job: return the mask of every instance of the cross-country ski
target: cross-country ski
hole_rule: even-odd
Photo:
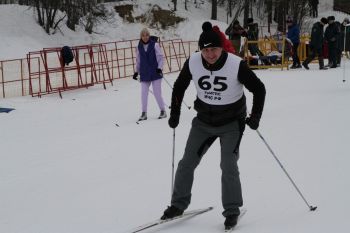
[[[208,208],[192,210],[184,212],[182,215],[172,218],[163,220],[159,219],[142,225],[131,231],[131,233],[134,233],[142,231],[159,225],[174,221],[175,220],[193,217],[207,212],[213,209],[213,207],[208,207]]]

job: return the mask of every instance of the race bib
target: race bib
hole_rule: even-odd
[[[233,103],[239,100],[243,95],[243,86],[238,80],[238,71],[241,59],[229,53],[226,62],[220,70],[216,71],[210,71],[204,68],[202,62],[201,53],[196,53],[191,56],[189,61],[189,65],[193,80],[197,91],[197,95],[200,100],[208,104],[215,105],[225,105]]]

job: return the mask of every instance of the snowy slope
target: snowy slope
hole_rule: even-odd
[[[149,96],[149,120],[139,125],[135,123],[140,113],[140,84],[131,79],[117,80],[105,90],[100,85],[87,89],[64,92],[62,100],[55,94],[39,98],[25,97],[0,99],[0,106],[17,108],[9,114],[0,113],[0,233],[124,233],[141,224],[160,217],[170,200],[172,144],[172,130],[168,127],[166,119],[156,120],[159,111],[152,95]],[[240,169],[243,189],[244,205],[248,211],[234,232],[249,233],[347,233],[350,226],[348,219],[350,188],[349,176],[350,114],[350,60],[345,67],[320,72],[315,64],[310,65],[311,70],[269,70],[255,71],[267,87],[267,98],[260,131],[292,177],[310,204],[318,206],[316,212],[310,212],[281,169],[256,133],[247,127],[241,147]],[[65,43],[80,44],[126,37],[136,38],[142,25],[128,25],[116,20],[112,29],[102,25],[100,29],[110,33],[92,37],[82,32],[74,34],[62,27],[65,36],[58,34],[49,37],[36,27],[31,17],[32,11],[13,5],[0,7],[0,18],[1,58],[20,58],[30,51]],[[219,157],[219,143],[215,142],[209,150],[197,170],[190,209],[215,206],[213,211],[189,220],[162,226],[145,232],[181,233],[186,232],[217,233],[223,230],[221,199]],[[177,163],[181,157],[195,111],[183,107],[179,126],[176,130],[175,159]],[[189,20],[175,31],[182,38],[198,38],[202,21],[199,11],[193,8]],[[192,84],[185,96],[186,103],[192,106],[196,95]],[[171,88],[163,81],[163,92],[166,103],[170,104]],[[13,24],[20,16],[25,18],[23,25]],[[168,82],[173,82],[178,74],[166,75]],[[162,32],[162,36],[171,38],[173,32]],[[246,92],[249,106],[252,102],[250,93]],[[117,29],[122,27],[124,34]],[[341,82],[344,76],[347,82]]]
[[[60,29],[51,35],[47,35],[41,27],[35,22],[34,9],[25,6],[13,5],[0,5],[0,19],[1,47],[0,60],[23,58],[29,51],[35,51],[50,47],[59,47],[65,45],[79,45],[117,41],[139,38],[139,33],[146,25],[138,23],[133,24],[125,22],[112,8],[116,3],[105,4],[109,10],[110,15],[108,22],[101,20],[98,26],[95,30],[98,33],[89,34],[85,32],[82,25],[77,25],[77,32],[71,31],[62,21],[60,25]],[[162,30],[150,29],[151,33],[165,39],[181,38],[184,40],[197,40],[202,30],[201,25],[203,21],[210,18],[210,12],[206,9],[210,9],[210,3],[205,3],[199,8],[189,5],[188,11],[184,10],[183,3],[179,1],[177,15],[186,19],[185,21],[178,24],[177,27],[169,28],[169,30]],[[150,9],[150,5],[156,4],[165,9],[171,10],[173,6],[170,1],[156,0],[138,0],[132,2],[138,6],[134,6],[134,17],[140,15]],[[210,21],[224,30],[227,26],[222,8],[218,9],[220,21]]]
[[[61,22],[58,30],[52,35],[47,35],[42,28],[37,25],[33,8],[25,6],[13,5],[0,5],[0,17],[1,47],[0,60],[23,58],[29,51],[35,51],[50,47],[58,47],[66,45],[78,45],[116,41],[138,38],[140,30],[147,25],[136,23],[132,24],[126,22],[113,10],[113,6],[119,3],[106,3],[109,14],[108,22],[101,19],[95,31],[97,32],[90,35],[84,31],[82,24],[78,25],[75,33],[65,26],[65,21]],[[184,40],[197,40],[201,32],[201,24],[206,20],[210,19],[210,13],[211,5],[208,1],[204,1],[197,9],[193,4],[188,4],[188,11],[184,10],[184,1],[178,1],[178,6],[177,15],[186,19],[175,27],[163,30],[150,29],[151,33],[165,39],[181,38]],[[155,0],[136,0],[128,2],[134,5],[134,17],[138,16],[149,10],[150,6],[157,5],[164,9],[170,10],[174,7],[171,1]],[[320,1],[319,12],[319,17],[326,17],[333,14],[337,20],[341,21],[346,17],[350,17],[340,12],[331,12],[332,6],[328,1]],[[227,18],[225,9],[218,7],[218,21],[209,20],[215,25],[218,25],[223,32],[227,27]],[[306,28],[319,19],[309,19],[310,22],[305,24]],[[305,32],[310,31],[306,29]]]
[[[156,120],[159,113],[154,98],[150,96],[149,120],[137,126],[135,122],[140,113],[140,84],[130,79],[117,81],[105,91],[102,87],[96,86],[87,90],[66,92],[61,100],[55,94],[38,99],[30,97],[14,98],[2,100],[1,105],[17,108],[12,113],[0,115],[0,140],[1,144],[0,165],[0,231],[15,233],[100,233],[125,232],[145,222],[159,217],[169,203],[170,193],[172,142],[172,131],[167,125],[167,120]],[[310,212],[256,133],[247,128],[242,144],[240,166],[245,204],[248,211],[235,232],[260,233],[312,233],[347,232],[350,226],[347,212],[350,207],[349,156],[349,108],[350,90],[349,81],[342,83],[342,69],[335,69],[322,72],[317,69],[317,65],[312,65],[312,70],[286,71],[273,70],[256,72],[266,85],[267,91],[266,105],[260,129],[263,135],[293,178],[310,204],[319,206],[316,212]],[[215,210],[202,216],[157,228],[147,232],[222,232],[223,223],[220,190],[219,145],[216,141],[204,158],[196,173],[191,209],[215,205]],[[180,125],[176,130],[176,163],[181,158],[194,110],[183,107]],[[185,99],[190,106],[194,99],[194,89],[191,85]],[[163,87],[165,100],[169,105],[171,90],[164,82]],[[176,78],[175,74],[165,77],[171,82]],[[348,60],[346,74],[350,74],[350,64]],[[247,93],[250,104],[251,95]]]

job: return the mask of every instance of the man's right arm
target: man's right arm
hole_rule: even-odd
[[[192,78],[189,67],[189,58],[184,64],[184,65],[176,81],[175,81],[172,94],[171,107],[170,117],[168,123],[170,127],[175,129],[178,125],[180,116],[182,100],[183,100],[184,94],[189,85]]]
[[[174,84],[172,95],[171,104],[171,115],[180,115],[181,105],[182,101],[184,97],[184,94],[189,85],[191,80],[192,80],[192,74],[190,73],[189,64],[189,59],[187,59],[177,79]]]

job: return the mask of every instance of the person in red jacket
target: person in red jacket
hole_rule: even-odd
[[[209,31],[211,30],[217,33],[219,36],[222,43],[222,46],[225,51],[230,53],[235,54],[237,55],[235,50],[230,41],[231,40],[228,40],[223,32],[221,32],[219,27],[215,25],[216,26],[211,26],[213,25],[209,22],[207,21],[202,24],[202,28],[203,32],[205,31]]]

